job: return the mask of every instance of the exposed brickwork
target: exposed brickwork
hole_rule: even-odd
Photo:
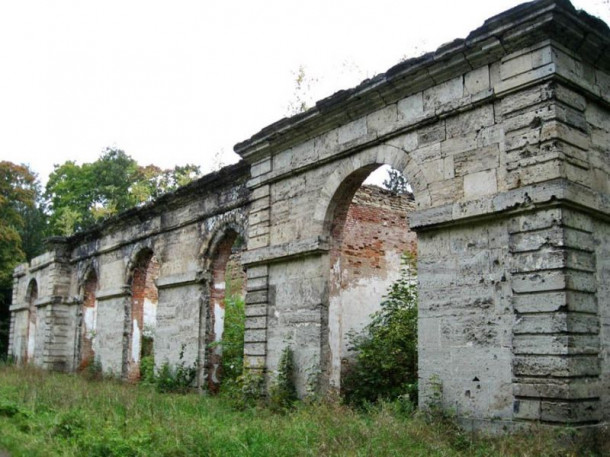
[[[147,298],[153,303],[158,303],[158,291],[154,281],[159,275],[160,265],[156,258],[151,251],[144,251],[138,257],[133,271],[132,288],[131,286],[132,297],[131,313],[129,327],[131,331],[127,363],[127,379],[131,381],[137,381],[140,376],[140,369],[139,364],[141,355],[142,341],[142,336],[144,329],[144,303]]]
[[[225,296],[238,295],[244,296],[245,295],[247,280],[247,274],[241,262],[242,247],[236,247],[234,244],[232,248],[232,253],[227,264],[225,281],[226,287]]]
[[[95,328],[93,326],[93,320],[96,309],[96,298],[95,296],[98,285],[97,275],[92,271],[87,278],[83,286],[83,301],[81,313],[80,344],[80,354],[79,369],[82,370],[91,364],[95,359],[95,355],[93,347],[93,340]]]
[[[407,217],[409,211],[415,210],[415,203],[410,196],[400,196],[386,190],[373,186],[362,186],[354,195],[353,199],[342,204],[337,207],[337,216],[331,232],[333,237],[333,247],[331,251],[331,266],[340,254],[342,263],[342,269],[349,272],[348,276],[342,274],[342,283],[356,281],[358,278],[380,273],[370,270],[379,270],[384,271],[387,267],[384,255],[389,251],[402,252],[409,251],[415,254],[417,249],[417,241],[416,234],[410,230]]]
[[[28,304],[28,325],[25,349],[25,356],[24,358],[26,362],[32,361],[34,357],[37,325],[37,312],[36,301],[38,297],[38,287],[36,281],[31,281],[28,287],[28,296],[27,300]]]
[[[243,270],[239,264],[240,258],[239,251],[235,251],[234,246],[238,237],[237,232],[229,231],[217,245],[212,265],[212,281],[210,287],[210,301],[208,311],[208,327],[206,339],[208,347],[212,343],[221,341],[222,337],[225,302],[226,294],[243,293],[245,289],[245,278]],[[222,377],[222,350],[220,346],[215,346],[208,349],[206,360],[207,384],[210,392],[216,393],[219,389]]]
[[[400,267],[401,254],[407,251],[416,254],[417,242],[416,234],[410,230],[407,217],[410,211],[414,210],[415,204],[411,195],[398,195],[375,186],[362,186],[352,196],[348,193],[343,193],[338,196],[331,231],[332,236],[330,253],[331,261],[328,330],[329,349],[324,361],[329,367],[330,384],[339,389],[341,373],[346,369],[350,355],[347,350],[347,331],[358,330],[368,323],[370,314],[378,309],[384,294],[391,283],[397,277]]]

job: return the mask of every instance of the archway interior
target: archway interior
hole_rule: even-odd
[[[36,302],[38,298],[38,288],[36,280],[31,280],[28,286],[26,297],[27,297],[28,309],[28,318],[27,333],[24,360],[27,362],[33,360],[35,351],[37,319],[37,313]]]
[[[81,309],[81,318],[80,325],[79,346],[80,350],[79,365],[80,370],[84,369],[93,363],[95,359],[95,354],[93,344],[93,340],[95,335],[97,314],[97,308],[96,293],[98,286],[98,279],[95,271],[91,270],[87,276],[83,284],[83,297]]]
[[[158,297],[158,292],[155,282],[159,275],[160,265],[152,250],[146,249],[138,254],[132,273],[131,294],[131,309],[129,327],[130,334],[127,364],[127,380],[136,381],[140,379],[142,362],[148,358],[147,367],[154,368],[154,339],[155,335]]]
[[[391,284],[399,278],[403,255],[407,252],[415,254],[417,249],[417,235],[409,229],[407,216],[415,207],[413,194],[408,191],[391,191],[381,185],[383,180],[372,183],[366,178],[379,166],[369,166],[355,172],[346,179],[337,192],[332,203],[332,211],[328,220],[331,241],[328,322],[328,353],[326,363],[330,388],[340,389],[342,379],[353,361],[354,353],[350,349],[352,336],[361,331],[371,321],[371,314],[379,310],[383,298]]]
[[[241,253],[245,247],[243,240],[235,230],[228,230],[216,246],[211,265],[210,299],[207,315],[206,350],[206,362],[207,384],[208,390],[213,393],[218,392],[223,379],[235,379],[241,374],[243,366],[243,355],[244,339],[246,275],[241,265]]]

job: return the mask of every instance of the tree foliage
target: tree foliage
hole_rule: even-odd
[[[0,165],[0,287],[10,287],[12,283],[12,271],[16,265],[26,259],[23,242],[24,235],[28,235],[28,244],[34,236],[28,232],[29,226],[34,223],[37,197],[39,196],[39,185],[34,174],[27,166],[15,164],[4,160]],[[29,243],[27,248],[31,255],[35,250]]]
[[[95,162],[79,165],[71,160],[55,167],[48,180],[44,194],[35,174],[26,166],[4,161],[0,163],[0,356],[6,349],[13,269],[21,262],[30,260],[44,251],[43,240],[50,235],[69,235],[78,230],[84,229],[108,216],[154,199],[191,181],[200,175],[200,167],[193,165],[177,166],[172,169],[162,169],[153,165],[141,166],[121,149],[106,148]]]
[[[353,333],[349,335],[351,351],[355,352],[355,358],[342,380],[343,395],[348,403],[357,405],[382,399],[391,400],[404,396],[410,397],[412,401],[416,401],[417,377],[417,295],[415,259],[412,255],[405,253],[399,279],[391,285],[379,310],[371,316],[372,320],[360,333]]]
[[[8,308],[10,303],[13,271],[17,264],[36,255],[41,247],[41,240],[34,232],[34,226],[39,225],[44,228],[44,220],[36,205],[37,198],[39,194],[39,185],[34,174],[27,166],[19,165],[3,160],[0,164],[0,355],[6,351],[8,332]]]
[[[391,167],[388,171],[388,177],[383,181],[382,185],[387,189],[396,194],[403,194],[410,193],[410,187],[406,179],[403,174],[396,170]]]
[[[49,206],[51,233],[58,235],[69,235],[78,230],[82,230],[107,217],[130,208],[150,201],[191,181],[200,175],[200,167],[193,165],[177,166],[172,169],[162,169],[154,165],[141,166],[132,158],[122,150],[114,148],[106,148],[95,162],[79,165],[70,160],[60,165],[56,165],[48,180],[45,193]]]

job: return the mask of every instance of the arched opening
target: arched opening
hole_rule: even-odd
[[[356,335],[360,334],[371,321],[371,316],[381,309],[381,304],[386,298],[390,287],[400,280],[405,256],[417,256],[417,236],[409,229],[408,214],[415,209],[414,197],[402,173],[391,168],[381,176],[372,173],[381,165],[372,164],[355,171],[346,177],[333,196],[325,220],[326,229],[330,237],[330,264],[327,320],[323,324],[322,366],[324,383],[334,390],[342,390],[342,380],[350,370],[355,360],[353,345]],[[389,186],[392,174],[399,185]],[[373,181],[367,179],[370,175],[377,176]]]
[[[210,299],[207,314],[205,371],[207,375],[207,387],[210,392],[215,393],[219,391],[223,379],[235,379],[240,375],[243,368],[243,357],[244,337],[246,276],[241,264],[241,253],[245,247],[243,239],[234,229],[228,229],[213,248],[210,266],[211,279],[209,294]]]
[[[138,381],[141,376],[141,365],[144,359],[151,361],[146,366],[154,366],[154,343],[158,298],[158,291],[155,282],[159,275],[160,265],[152,250],[144,248],[137,256],[131,274],[131,304],[128,325],[127,362],[125,368],[128,381]]]
[[[78,339],[78,369],[83,370],[92,364],[95,359],[95,355],[93,343],[95,336],[97,313],[97,307],[96,292],[98,288],[98,278],[96,272],[92,269],[87,276],[82,286],[82,302],[80,312],[80,322]]]
[[[36,280],[32,279],[28,285],[26,296],[26,300],[28,305],[28,311],[27,332],[25,350],[25,354],[23,354],[23,359],[25,362],[29,362],[33,360],[35,355],[36,341],[37,315],[37,311],[36,302],[38,298],[38,288]]]

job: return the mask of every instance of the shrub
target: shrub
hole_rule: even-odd
[[[82,368],[80,373],[85,379],[92,380],[103,380],[104,376],[102,365],[98,357],[92,360],[87,360],[84,364],[80,364]]]
[[[394,400],[407,395],[411,401],[416,402],[417,396],[417,295],[415,257],[407,253],[403,255],[399,279],[391,285],[379,310],[371,315],[371,322],[359,333],[352,333],[348,335],[350,342],[349,350],[355,353],[355,357],[344,376],[342,384],[342,392],[347,403],[358,406],[379,400]]]
[[[291,348],[288,346],[283,349],[278,366],[278,373],[276,378],[269,391],[269,404],[272,409],[276,409],[283,410],[291,407],[297,399],[297,394],[294,377],[295,371],[293,352]]]
[[[140,381],[145,384],[155,384],[155,363],[153,355],[143,356],[140,362]]]
[[[223,383],[222,396],[228,399],[232,406],[238,409],[243,409],[261,405],[265,395],[265,383],[264,372],[262,367],[253,368],[245,366],[242,374],[236,379]]]
[[[184,354],[185,346],[183,343],[179,356],[179,363],[174,366],[170,365],[167,361],[162,365],[159,371],[154,378],[154,383],[157,391],[164,393],[172,392],[175,393],[185,393],[191,390],[193,382],[196,377],[198,369],[198,362],[191,366],[187,366],[184,360]]]

